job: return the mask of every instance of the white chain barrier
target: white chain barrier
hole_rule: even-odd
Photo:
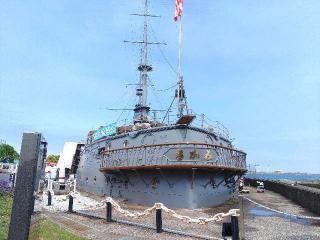
[[[100,209],[104,207],[105,205],[106,200],[103,200],[93,205],[91,205],[91,206],[84,201],[80,198],[81,196],[79,192],[70,192],[69,195],[73,197],[73,198],[78,200],[79,202],[83,202],[81,203],[87,207],[85,207],[78,210],[85,211],[92,211]]]
[[[127,210],[121,208],[119,204],[110,197],[103,201],[108,202],[112,204],[115,209],[116,210],[122,214],[127,217],[136,218],[143,217],[141,216],[146,216],[150,215],[153,210],[157,209],[156,206],[158,204],[156,204],[152,207],[146,209],[142,212],[131,212]]]
[[[206,224],[210,222],[219,222],[223,220],[225,218],[229,216],[239,216],[238,212],[241,210],[237,209],[230,209],[229,212],[225,213],[219,213],[209,218],[203,217],[195,218],[191,218],[191,217],[178,214],[173,210],[168,208],[161,203],[156,203],[155,205],[155,206],[159,208],[156,209],[161,209],[165,212],[170,214],[171,216],[183,221],[183,222],[188,223]],[[157,204],[159,205],[157,206],[156,206]]]
[[[307,216],[299,215],[292,214],[284,212],[274,209],[271,208],[254,201],[244,196],[240,196],[243,198],[254,204],[259,206],[270,211],[285,215],[291,217],[303,219],[318,220],[320,220],[320,217]]]
[[[162,209],[163,211],[167,213],[171,216],[180,220],[185,223],[189,223],[206,224],[210,222],[219,222],[223,220],[225,218],[229,216],[239,216],[239,209],[232,209],[230,210],[226,213],[219,213],[214,215],[214,216],[207,218],[206,217],[192,218],[188,216],[178,214],[177,212],[171,209],[167,208],[164,204],[160,203],[156,203],[151,207],[146,209],[142,212],[131,212],[122,208],[121,207],[113,198],[109,197],[105,198],[107,199],[101,201],[95,205],[90,207],[86,209],[80,209],[83,210],[96,210],[101,208],[104,207],[107,202],[111,203],[115,210],[127,217],[135,218],[139,218],[143,216],[147,216],[151,214],[154,210],[158,209]],[[76,192],[77,193],[70,193],[70,194],[73,198],[77,198],[77,195],[81,195],[80,194]]]

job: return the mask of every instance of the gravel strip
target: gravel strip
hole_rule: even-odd
[[[245,202],[244,206],[245,232],[246,239],[263,240],[283,239],[300,240],[320,240],[320,221],[304,220],[286,218],[260,208],[249,202]],[[152,239],[156,238],[167,239],[194,239],[194,238],[165,233],[158,234],[153,230],[116,223],[107,223],[103,220],[82,217],[70,213],[69,217],[82,219],[85,223],[93,226],[105,234],[109,233],[116,239],[138,239]],[[211,222],[205,225],[193,224],[185,223],[163,212],[163,228],[167,228],[198,235],[214,237],[221,237],[222,227],[222,223]],[[268,191],[264,193],[257,193],[252,187],[251,193],[246,196],[255,201],[272,208],[293,214],[301,215],[316,216],[278,194]],[[200,209],[173,209],[179,214],[189,216],[193,218],[204,217],[209,217],[219,212],[226,212],[232,208],[238,208],[238,200],[234,199],[219,207]],[[94,210],[82,210],[85,208],[96,206],[103,198],[98,197],[90,198],[84,194],[74,197],[74,210],[88,214],[105,218],[106,214],[106,208],[104,207]],[[68,209],[68,202],[66,196],[54,196],[53,205],[50,207],[46,206],[46,196],[44,195],[42,201],[38,200],[37,204],[48,211],[63,214],[67,213],[59,213]],[[155,213],[136,219],[125,217],[113,209],[112,217],[119,220],[128,221],[155,226]],[[125,201],[117,200],[122,208],[132,211],[142,212],[147,207],[129,203]],[[100,239],[95,234],[91,239]],[[224,221],[231,221],[227,217]]]

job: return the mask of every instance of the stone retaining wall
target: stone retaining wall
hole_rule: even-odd
[[[296,186],[291,184],[278,181],[263,180],[257,179],[251,179],[245,178],[245,185],[248,185],[256,187],[257,185],[257,181],[263,181],[264,183],[265,189],[278,193],[298,204],[312,212],[320,216],[320,190],[315,188],[307,187],[299,185]]]

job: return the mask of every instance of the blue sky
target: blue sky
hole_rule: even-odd
[[[205,113],[211,119],[222,121],[229,129],[237,147],[247,151],[249,164],[259,164],[261,170],[282,170],[320,173],[320,0],[314,0],[255,0],[228,1],[224,0],[203,0],[185,1],[183,28],[184,36],[183,69],[189,104],[196,113]],[[96,0],[85,1],[79,0],[58,1],[54,0],[35,1],[0,0],[0,137],[19,150],[23,131],[41,131],[48,141],[50,153],[60,153],[65,141],[84,140],[88,131],[106,123],[115,121],[119,113],[105,111],[105,107],[130,107],[134,104],[133,87],[124,85],[137,82],[138,75],[135,69],[139,60],[140,50],[135,46],[124,44],[122,40],[141,39],[142,19],[127,14],[141,11],[143,0],[106,1]],[[151,12],[162,15],[161,19],[152,19],[151,40],[164,41],[169,45],[162,48],[169,62],[176,68],[177,62],[177,27],[172,20],[174,9],[173,0],[151,0]],[[152,82],[157,89],[165,89],[175,84],[175,74],[168,66],[157,47],[151,47],[150,60],[154,67]],[[167,107],[171,100],[172,91],[154,93],[150,89],[150,100],[154,108]]]

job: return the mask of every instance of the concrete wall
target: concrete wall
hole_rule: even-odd
[[[299,185],[298,186],[294,186],[290,184],[277,181],[262,180],[256,179],[247,179],[246,177],[245,181],[245,185],[255,186],[256,188],[257,184],[257,181],[263,181],[266,189],[280,194],[298,204],[312,212],[318,215],[320,215],[320,191],[319,189],[307,187]]]

